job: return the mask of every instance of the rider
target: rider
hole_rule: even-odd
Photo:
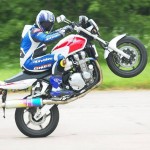
[[[55,17],[53,13],[47,10],[41,10],[37,16],[36,18],[36,22],[26,33],[22,38],[20,56],[20,64],[23,69],[30,72],[42,72],[48,70],[52,68],[52,74],[50,78],[50,83],[52,86],[52,90],[50,93],[52,97],[59,97],[65,95],[69,95],[70,97],[73,93],[73,91],[61,88],[62,78],[62,74],[64,70],[65,64],[65,58],[63,55],[59,54],[47,54],[45,53],[46,47],[46,45],[63,37],[64,37],[67,32],[70,32],[74,29],[69,25],[55,31],[51,32],[55,21]]]

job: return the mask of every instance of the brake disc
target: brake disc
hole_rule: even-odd
[[[128,59],[124,57],[123,57],[120,55],[119,54],[120,60],[119,64],[123,67],[128,68],[134,67],[134,66],[138,61],[138,54],[135,48],[130,46],[124,46],[119,49],[121,50],[127,54],[130,55],[130,59]]]

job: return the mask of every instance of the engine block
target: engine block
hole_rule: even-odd
[[[84,79],[86,83],[90,81],[90,80],[93,81],[91,80],[92,78],[93,67],[91,70],[91,64],[90,67],[88,66],[87,65],[86,53],[83,51],[82,50],[79,54],[75,54],[74,57],[74,58],[77,62],[81,69],[82,75],[82,76]]]
[[[72,88],[73,89],[79,91],[77,90],[82,90],[85,86],[86,84],[87,86],[94,82],[93,75],[93,65],[89,64],[88,66],[87,63],[88,59],[86,57],[86,53],[84,51],[80,51],[82,52],[77,53],[74,55],[73,55],[75,63],[74,61],[74,63],[78,66],[80,67],[80,71],[78,72],[74,72],[69,78],[69,83]]]
[[[85,84],[86,86],[85,82],[82,77],[81,73],[75,73],[71,75],[69,79],[69,83],[72,88],[72,89],[77,90],[77,91],[82,89],[83,87],[84,89]]]

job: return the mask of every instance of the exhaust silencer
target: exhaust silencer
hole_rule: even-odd
[[[5,103],[2,103],[1,107],[4,108],[4,107],[7,108],[19,108],[34,107],[39,107],[43,105],[42,98],[36,97],[38,98],[27,99],[13,100],[6,101]]]

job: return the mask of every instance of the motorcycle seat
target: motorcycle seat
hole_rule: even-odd
[[[51,75],[51,71],[49,69],[48,71],[42,72],[38,73],[40,72],[36,73],[38,72],[32,73],[34,72],[30,73],[32,72],[26,72],[28,71],[21,72],[14,76],[6,80],[5,79],[5,83],[17,82],[18,81],[29,79],[41,79],[49,75]]]

